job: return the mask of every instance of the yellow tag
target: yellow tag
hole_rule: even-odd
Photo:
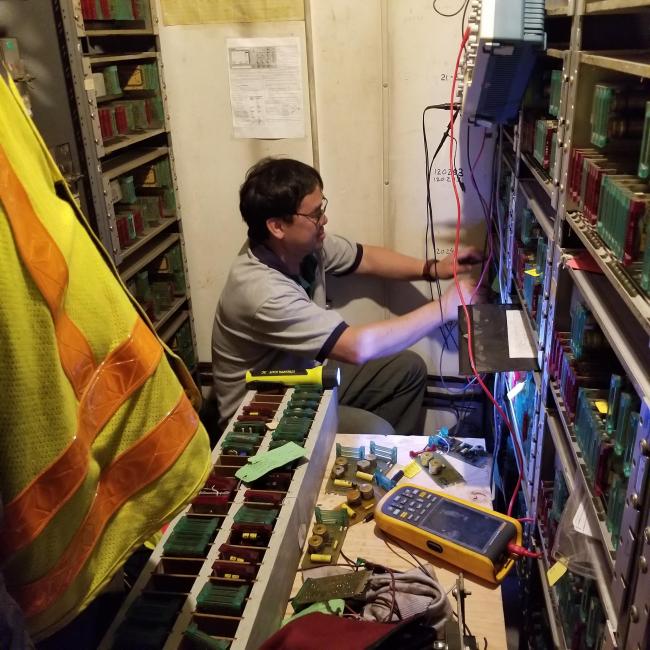
[[[608,412],[608,402],[603,400],[595,400],[595,405],[598,411],[602,414],[607,414]]]
[[[125,88],[130,89],[140,89],[144,84],[144,80],[142,74],[141,68],[135,68],[132,73],[127,82]]]
[[[567,571],[568,569],[566,564],[566,560],[563,558],[556,562],[553,566],[551,566],[547,572],[547,578],[549,586],[554,586]]]
[[[147,186],[155,186],[157,183],[155,168],[152,165],[147,172],[145,178],[141,182],[142,185]]]
[[[525,273],[533,277],[537,277],[541,275],[541,273],[536,270],[538,269],[534,268],[532,269],[526,270]]]
[[[403,471],[405,476],[410,479],[417,475],[422,469],[420,465],[414,460],[405,467]]]

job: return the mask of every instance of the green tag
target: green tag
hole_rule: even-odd
[[[288,443],[270,451],[264,452],[248,458],[248,463],[237,471],[235,476],[241,480],[247,482],[251,482],[263,476],[276,468],[281,467],[304,456],[305,450],[301,447],[293,442]]]

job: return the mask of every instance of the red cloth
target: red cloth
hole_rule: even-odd
[[[363,650],[395,629],[395,625],[372,622],[340,617],[316,612],[299,618],[286,625],[273,635],[261,646],[259,650],[321,650],[338,646],[347,650]]]

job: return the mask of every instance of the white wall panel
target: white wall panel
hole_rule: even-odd
[[[385,245],[383,205],[383,186],[382,42],[382,27],[379,0],[333,0],[326,2],[311,0],[315,92],[320,166],[325,185],[325,192],[330,201],[328,210],[329,230],[361,242],[376,245]],[[386,313],[383,304],[385,300],[383,282],[355,277],[329,281],[328,292],[333,307],[340,311],[348,322],[357,324],[385,318]]]

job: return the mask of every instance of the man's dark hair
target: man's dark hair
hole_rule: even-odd
[[[269,234],[266,224],[268,218],[281,218],[290,222],[297,211],[304,197],[323,185],[321,175],[312,167],[295,159],[267,157],[261,160],[248,170],[244,182],[240,188],[240,211],[243,219],[248,226],[248,236],[251,242],[260,243],[266,240]]]

